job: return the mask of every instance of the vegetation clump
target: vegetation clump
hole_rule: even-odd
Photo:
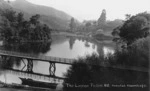
[[[51,29],[45,24],[40,23],[39,21],[40,15],[36,14],[36,15],[31,16],[29,20],[25,20],[24,18],[24,14],[20,12],[21,13],[18,13],[14,11],[11,9],[7,9],[2,11],[1,10],[0,14],[2,17],[2,21],[0,25],[0,27],[1,39],[2,39],[7,42],[27,42],[34,41],[32,42],[37,41],[46,41],[51,39]]]
[[[149,37],[150,29],[150,14],[146,12],[142,13],[140,13],[134,16],[127,16],[127,19],[124,23],[124,24],[118,27],[113,30],[112,35],[117,36],[117,40],[116,38],[113,40],[120,41],[121,41],[127,44],[128,45],[132,44],[132,43],[138,39],[147,37],[148,35]]]
[[[148,80],[149,76],[148,72],[144,72],[136,70],[128,69],[117,68],[113,67],[117,64],[120,65],[120,63],[114,62],[116,63],[115,65],[110,62],[113,61],[111,57],[109,58],[105,58],[93,55],[91,56],[89,56],[84,59],[79,59],[78,62],[74,62],[74,64],[70,67],[65,75],[66,79],[64,81],[64,91],[101,91],[99,90],[106,91],[113,91],[111,90],[120,91],[148,91],[148,86],[149,82]],[[138,83],[139,84],[143,84],[146,86],[142,88],[138,87],[136,87],[130,88],[126,86],[130,84],[134,85]],[[91,65],[88,63],[93,63],[98,65]],[[118,85],[121,87],[114,87],[114,85]],[[126,59],[122,61],[127,61]],[[136,61],[135,59],[134,63]],[[141,60],[137,61],[138,62]],[[122,53],[121,55],[123,55]],[[118,56],[120,56],[119,54]],[[126,65],[128,65],[127,63]]]

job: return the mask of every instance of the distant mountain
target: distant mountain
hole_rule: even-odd
[[[5,2],[2,0],[0,0],[0,9],[2,6],[2,9],[7,8],[12,8],[17,11],[19,12],[23,12],[26,18],[28,18],[32,16],[32,15],[39,14],[41,15],[40,21],[43,23],[45,23],[50,27],[54,29],[61,30],[65,30],[69,28],[69,22],[71,18],[72,17],[64,12],[54,9],[55,8],[40,5],[36,5],[29,2],[25,0],[18,0],[14,1],[7,3],[9,2]]]
[[[67,20],[71,18],[72,17],[67,14],[61,11],[55,9],[51,7],[44,6],[38,5],[33,4],[25,0],[17,0],[15,1],[10,3],[14,8],[22,10],[30,14],[34,14],[37,13],[42,15],[53,16],[64,19],[65,20]]]

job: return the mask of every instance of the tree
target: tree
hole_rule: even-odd
[[[71,31],[75,29],[76,25],[74,18],[71,18],[70,25],[69,23],[70,29]]]
[[[142,65],[143,67],[147,66],[147,71],[148,69],[148,62],[147,58],[143,60],[147,61],[145,62],[144,63],[142,59],[138,59],[139,58],[135,57],[139,55],[134,56],[129,54],[127,54],[127,56],[123,54],[119,55],[117,53],[117,56],[110,55],[106,58],[105,58],[102,56],[97,56],[95,55],[89,56],[83,59],[79,59],[74,62],[70,67],[65,75],[64,83],[63,84],[64,86],[63,91],[143,91],[148,91],[148,87],[141,90],[142,89],[136,88],[131,88],[133,89],[119,87],[117,88],[111,86],[111,84],[134,84],[139,83],[139,84],[143,83],[147,85],[149,84],[149,81],[147,80],[149,76],[148,77],[148,72],[143,72],[132,70],[129,71],[128,69],[117,68],[119,67],[114,65],[116,64],[121,65],[123,65],[119,62],[123,60],[125,64],[124,67],[128,66],[133,63],[134,67],[136,66],[138,67],[142,64]],[[95,84],[99,85],[101,84],[104,86],[100,87],[92,87],[91,84]],[[129,59],[128,56],[131,59],[135,58],[139,60],[138,61],[138,63],[136,63],[137,60],[128,60]],[[105,84],[110,84],[110,87],[106,87]],[[84,85],[88,85],[88,87],[82,87]],[[139,52],[134,52],[132,53],[136,54]],[[119,59],[118,61],[118,58],[122,58],[124,59]],[[97,64],[95,65],[90,65],[92,64]],[[68,86],[68,85],[72,85],[73,86]],[[114,63],[114,64],[113,66],[112,63]],[[147,64],[145,65],[143,65],[143,64]],[[133,62],[131,61],[135,61]],[[81,84],[82,86],[80,86]]]
[[[41,16],[37,14],[33,16],[30,18],[30,23],[35,25],[39,23],[39,21],[38,21],[40,17]]]
[[[104,8],[99,19],[98,20],[98,26],[101,26],[105,24],[106,20],[106,10]]]
[[[11,9],[5,9],[7,10],[2,10],[0,14],[1,16],[11,22],[11,23],[16,21],[16,12]]]
[[[19,12],[21,13],[18,13],[17,18],[18,23],[21,24],[22,24],[24,20],[24,16],[23,13]]]
[[[87,27],[91,26],[92,25],[91,22],[88,22],[84,25]]]
[[[1,25],[0,23],[1,31],[1,37],[5,40],[3,41],[12,42],[16,42],[27,41],[25,42],[32,41],[39,41],[43,40],[41,41],[46,41],[50,39],[51,39],[51,34],[50,36],[51,29],[45,24],[40,23],[39,19],[40,17],[40,15],[36,14],[38,15],[33,15],[28,21],[24,19],[24,17],[23,13],[19,12],[21,13],[16,13],[15,11],[8,9],[5,10],[1,12],[3,13],[0,13],[3,18]]]
[[[126,20],[129,20],[131,18],[131,14],[126,14],[125,17],[126,15]]]
[[[148,36],[150,31],[149,32],[150,28],[150,14],[149,14],[145,12],[143,13],[141,13],[131,17],[130,19],[127,19],[121,27],[117,28],[118,29],[118,33],[117,31],[119,38],[120,36],[120,39],[128,45],[132,44],[134,41],[140,38],[146,37]],[[116,31],[115,29],[114,32]]]
[[[79,86],[77,85],[88,85],[92,82],[92,78],[91,74],[92,74],[90,70],[90,67],[84,62],[83,61],[81,58],[79,62],[74,62],[73,65],[74,66],[72,66],[68,69],[68,73],[66,74],[65,75],[66,79],[64,81],[64,91],[89,91],[88,89],[90,88],[82,88],[72,87],[68,87],[67,84],[75,86],[75,85]]]
[[[9,41],[13,40],[17,37],[15,37],[17,34],[16,28],[17,26],[17,21],[16,12],[10,9],[6,9],[5,11],[2,11],[0,15],[2,16],[2,22],[0,26],[1,26],[1,35],[2,39]]]

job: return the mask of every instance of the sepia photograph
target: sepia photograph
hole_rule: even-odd
[[[149,71],[150,59],[150,0],[0,0],[0,91],[150,91],[150,75]]]

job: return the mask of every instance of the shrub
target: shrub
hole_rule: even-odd
[[[111,56],[107,58],[96,56],[98,55],[93,54],[92,56],[88,56],[85,58],[80,58],[76,63],[75,61],[71,67],[70,67],[65,75],[66,79],[64,81],[64,91],[114,91],[148,91],[148,87],[142,88],[131,88],[123,87],[125,88],[119,87],[112,87],[111,88],[112,84],[122,85],[133,84],[144,84],[148,86],[148,72],[143,72],[131,70],[122,69],[114,68],[110,66],[111,67],[107,67],[110,65],[104,66],[102,66],[101,62],[108,61],[106,62],[114,61],[115,57],[114,59],[115,56]],[[102,87],[95,87],[91,86],[91,84],[100,85],[98,86],[102,85]],[[75,86],[80,86],[78,85],[88,85],[88,87],[77,87]],[[95,65],[91,65],[88,63],[93,63],[93,62],[97,64],[97,66]],[[68,84],[72,85],[72,87],[70,86],[65,85]],[[107,86],[109,85],[110,87],[103,87],[107,85]],[[122,54],[121,54],[117,56],[124,55]],[[125,52],[124,54],[126,54]],[[113,58],[110,58],[111,57]]]
[[[126,48],[122,49],[121,51],[117,51],[117,49],[113,57],[109,61],[111,65],[120,65],[129,67],[130,66],[142,67],[149,68],[149,43],[150,37],[146,37],[148,38],[143,38],[136,41],[131,45]]]

